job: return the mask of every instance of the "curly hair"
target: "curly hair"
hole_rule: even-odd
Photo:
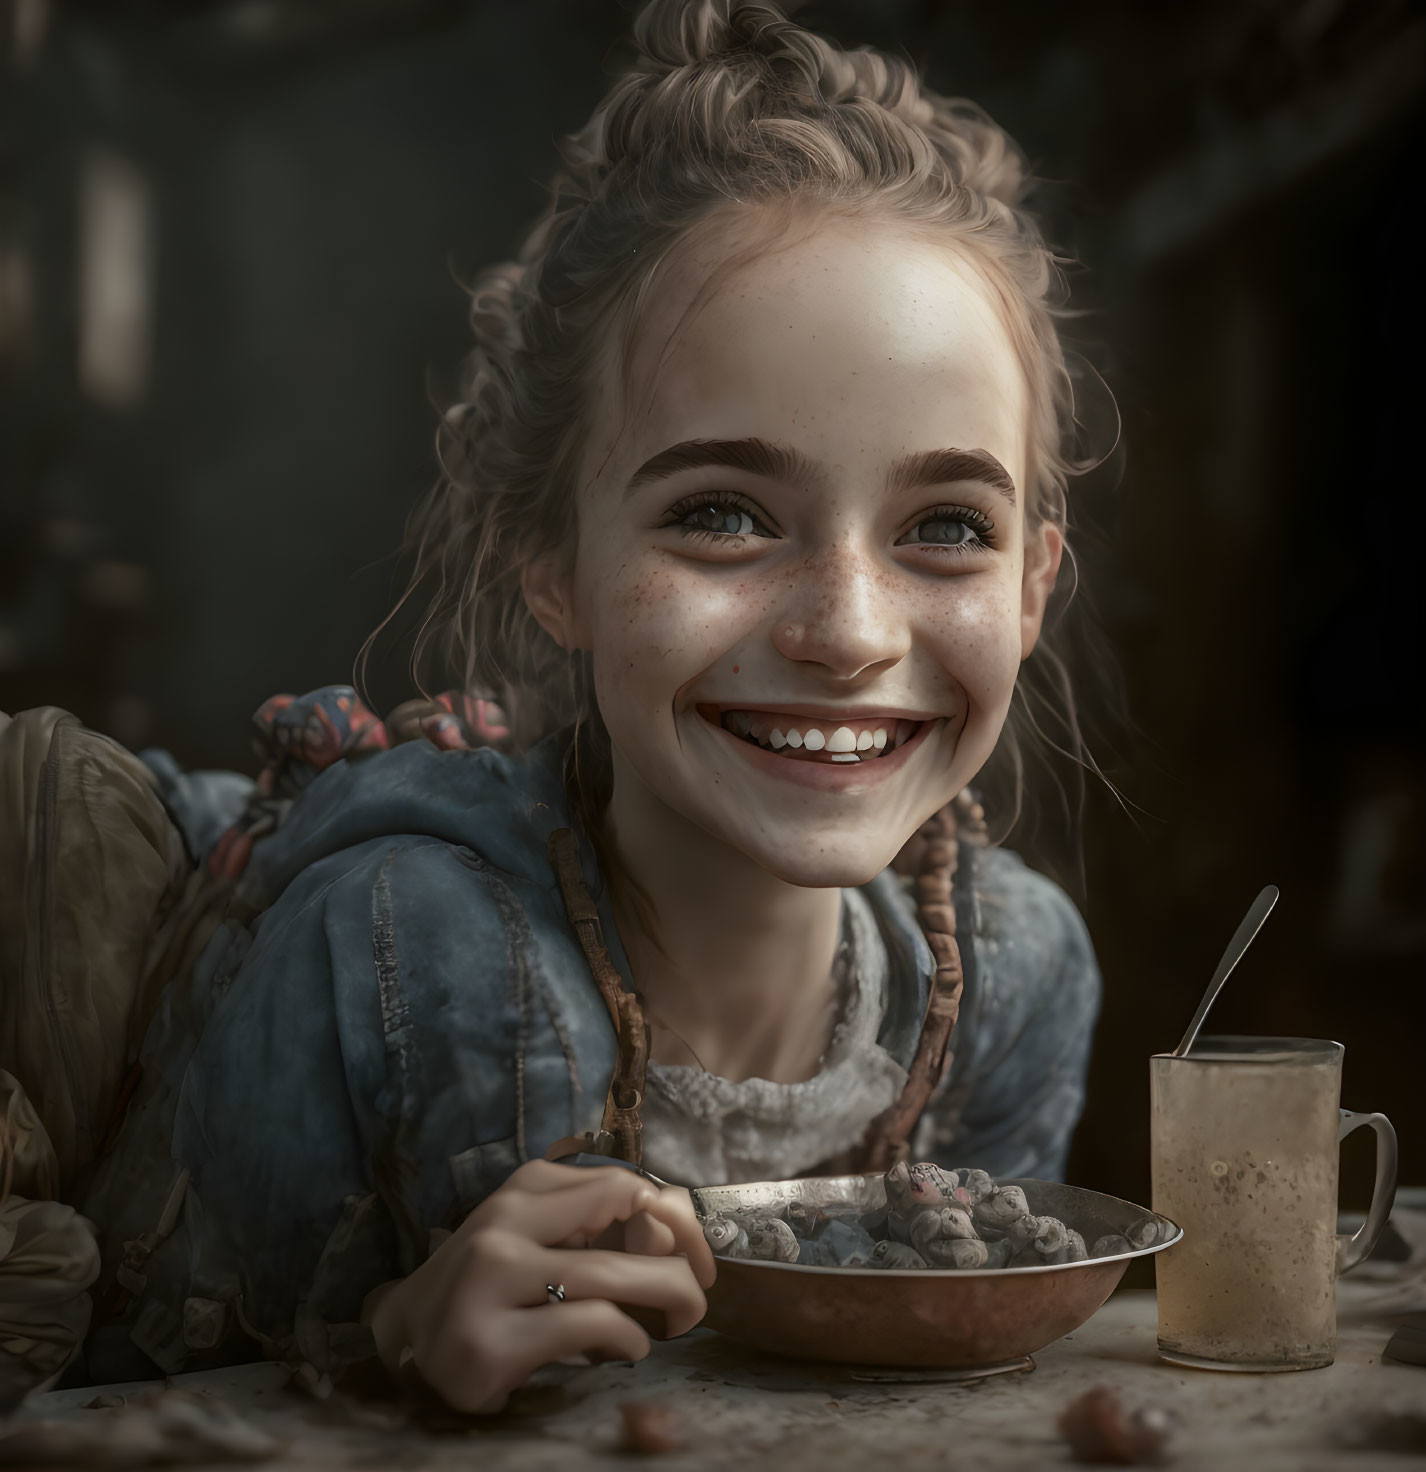
[[[997,302],[1028,387],[1026,529],[1048,522],[1066,529],[1068,477],[1078,472],[1072,382],[1056,324],[1067,295],[1061,265],[1022,203],[1032,180],[1019,147],[976,104],[931,92],[908,61],[867,48],[846,49],[805,29],[763,0],[650,0],[633,23],[634,59],[581,130],[563,139],[548,203],[513,260],[486,269],[472,284],[470,318],[476,341],[457,401],[445,413],[436,438],[442,476],[407,530],[415,570],[401,604],[424,588],[429,597],[412,656],[412,674],[423,690],[426,671],[493,695],[506,706],[519,747],[573,721],[572,794],[592,832],[607,795],[608,738],[594,702],[587,657],[564,652],[536,622],[521,593],[521,571],[534,553],[573,546],[576,496],[603,364],[620,351],[625,377],[650,290],[685,246],[732,217],[790,220],[793,212],[890,219],[932,241],[950,244],[977,266]],[[1026,752],[1052,748],[1091,770],[1053,609],[1036,649],[1020,671],[1010,715],[983,781],[998,840],[1020,816]],[[715,278],[738,264],[725,256]]]

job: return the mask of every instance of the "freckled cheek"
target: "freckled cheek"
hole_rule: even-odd
[[[655,571],[612,584],[606,591],[593,623],[595,663],[602,689],[650,710],[666,710],[677,689],[729,655],[745,637],[755,632],[766,615],[765,600],[752,585],[739,579],[685,578],[666,571]]]
[[[1010,591],[990,585],[973,587],[968,578],[952,597],[937,599],[924,616],[928,648],[936,663],[964,689],[974,705],[995,706],[1008,701],[1020,664],[1020,602]]]

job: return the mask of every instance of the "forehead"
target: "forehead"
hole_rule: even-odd
[[[868,470],[917,449],[978,448],[992,452],[1023,485],[1027,413],[1025,383],[999,305],[978,266],[949,243],[934,242],[890,223],[828,219],[768,240],[748,228],[715,230],[677,255],[644,304],[632,341],[622,390],[617,372],[604,375],[595,435],[605,475],[619,476],[668,444],[691,438],[756,435],[794,445],[835,469]]]

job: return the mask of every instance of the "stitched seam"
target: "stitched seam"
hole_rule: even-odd
[[[419,1164],[404,1151],[406,1136],[414,1124],[415,1102],[414,1081],[420,1070],[409,1005],[401,985],[390,870],[402,850],[393,848],[384,858],[372,891],[372,945],[387,1057],[396,1077],[399,1096],[390,1137],[377,1145],[372,1156],[375,1182],[392,1214],[402,1246],[403,1272],[410,1273],[423,1260],[426,1234],[421,1225],[419,1199]],[[382,1177],[390,1170],[389,1195],[382,1187]]]
[[[413,1056],[416,1050],[411,1030],[409,1005],[400,982],[394,919],[394,908],[390,882],[390,868],[398,851],[392,849],[384,859],[373,889],[373,949],[384,1034],[389,1058],[395,1063],[400,1090],[400,1113],[404,1119],[413,1101],[411,1086]]]
[[[547,1011],[551,1009],[544,986],[538,979],[532,962],[533,938],[527,918],[514,893],[485,861],[469,849],[460,854],[463,861],[483,878],[495,902],[505,936],[508,984],[507,999],[515,1008],[518,1020],[515,1064],[517,1161],[522,1164],[527,1161],[525,1063],[530,1041],[532,991],[538,986]],[[573,1064],[567,1037],[552,1015],[551,1019],[572,1071]]]
[[[553,1030],[560,1044],[565,1061],[571,1089],[570,1112],[570,1130],[572,1134],[578,1132],[579,1122],[579,1105],[582,1093],[582,1086],[579,1079],[576,1055],[567,1027],[559,1013],[553,996],[541,977],[539,984],[541,999]]]

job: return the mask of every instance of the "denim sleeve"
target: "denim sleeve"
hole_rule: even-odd
[[[498,908],[472,874],[465,852],[436,840],[378,839],[309,866],[261,919],[252,948],[211,1014],[183,1083],[174,1124],[173,1157],[188,1168],[205,1217],[223,1240],[208,1244],[234,1265],[249,1319],[275,1338],[287,1332],[316,1278],[325,1278],[323,1319],[355,1320],[365,1293],[382,1281],[411,1272],[424,1258],[430,1234],[452,1207],[451,1141],[465,1145],[508,1138],[514,1126],[514,1022],[507,1002],[506,932]],[[330,1261],[334,1242],[342,1245],[341,1263]]]
[[[1007,850],[987,849],[977,854],[974,912],[976,919],[960,1020],[951,1043],[953,1063],[918,1124],[912,1150],[947,1166],[979,1166],[997,1177],[1063,1178],[1070,1140],[1084,1106],[1086,1077],[1101,991],[1100,972],[1084,921],[1064,891]]]

